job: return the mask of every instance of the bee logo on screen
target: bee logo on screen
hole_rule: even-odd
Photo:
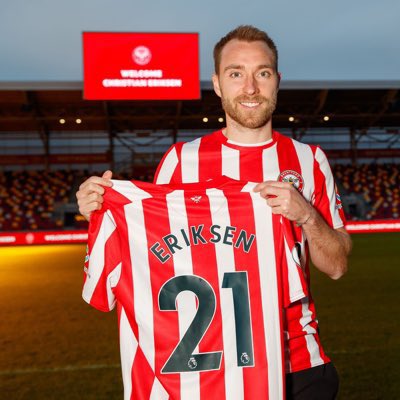
[[[286,170],[282,172],[281,172],[278,178],[278,181],[282,182],[286,182],[292,184],[300,193],[303,191],[304,185],[304,180],[302,176],[297,172],[293,170]]]
[[[152,54],[148,47],[144,46],[138,46],[133,50],[132,55],[133,59],[135,63],[142,66],[148,64],[152,58]]]
[[[28,233],[25,237],[26,242],[27,244],[31,244],[33,243],[35,238],[33,234],[32,233]]]

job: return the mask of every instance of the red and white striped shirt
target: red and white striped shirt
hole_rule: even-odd
[[[223,175],[236,179],[257,182],[272,180],[288,181],[293,183],[303,195],[318,211],[329,225],[335,229],[344,226],[344,215],[329,164],[325,155],[319,147],[304,144],[274,131],[271,140],[263,144],[251,145],[238,144],[228,140],[220,130],[190,142],[175,144],[168,150],[158,168],[155,178],[155,183],[184,182],[202,182]],[[293,372],[316,366],[329,361],[321,346],[318,333],[314,302],[310,294],[308,297],[288,307],[285,312],[285,330],[286,372]],[[293,227],[297,241],[300,245],[301,261],[309,284],[309,270],[308,247],[301,228]]]
[[[297,259],[295,241],[286,219],[272,214],[264,199],[252,191],[254,184],[235,181],[221,176],[217,180],[191,185],[160,185],[131,181],[113,181],[113,187],[106,189],[102,210],[92,215],[89,228],[88,252],[83,297],[90,305],[107,312],[118,303],[121,356],[125,399],[268,399],[284,399],[283,326],[282,308],[307,296],[304,274]]]

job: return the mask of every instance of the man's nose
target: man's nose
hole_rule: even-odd
[[[244,84],[244,89],[243,87],[244,93],[245,93],[250,95],[258,93],[258,87],[256,79],[251,75],[247,77]]]

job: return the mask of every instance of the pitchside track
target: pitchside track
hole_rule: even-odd
[[[91,308],[81,298],[82,270],[85,246],[81,245],[0,248],[0,295],[1,313],[0,336],[1,345],[0,362],[0,399],[8,400],[19,399],[39,400],[50,399],[122,399],[122,383],[120,377],[118,339],[115,313],[102,313]],[[313,291],[316,298],[322,338],[326,350],[336,363],[341,379],[340,399],[397,399],[400,395],[400,366],[399,311],[398,300],[400,269],[399,255],[400,245],[400,233],[384,234],[354,235],[354,250],[351,260],[350,271],[346,277],[335,283],[313,269]]]

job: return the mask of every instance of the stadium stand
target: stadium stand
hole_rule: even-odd
[[[69,228],[87,228],[87,222],[78,216],[75,195],[76,191],[81,182],[89,176],[88,171],[66,170],[51,171],[35,170],[27,170],[25,171],[12,171],[0,172],[0,231],[19,231],[26,230],[30,231]],[[136,179],[151,181],[152,175],[141,175],[132,177]],[[127,174],[116,174],[115,179],[128,179]],[[95,174],[99,175],[99,172],[91,172],[90,175]]]
[[[78,215],[75,197],[75,193],[81,182],[89,175],[97,175],[101,173],[73,170],[44,171],[29,170],[25,171],[12,171],[0,172],[0,231],[40,230],[53,229],[87,228],[87,222]],[[333,167],[333,172],[337,180],[342,196],[344,209],[348,220],[362,220],[399,218],[400,212],[400,177],[398,164],[362,164],[355,166],[348,164],[338,164]],[[152,174],[142,174],[132,177],[126,173],[114,175],[115,179],[126,179],[130,178],[147,181],[152,181]]]
[[[400,183],[399,164],[363,164],[356,166],[339,164],[334,166],[333,171],[336,178],[340,184],[346,216],[348,220],[367,219],[380,219],[399,218],[400,212],[400,195],[399,191]]]

